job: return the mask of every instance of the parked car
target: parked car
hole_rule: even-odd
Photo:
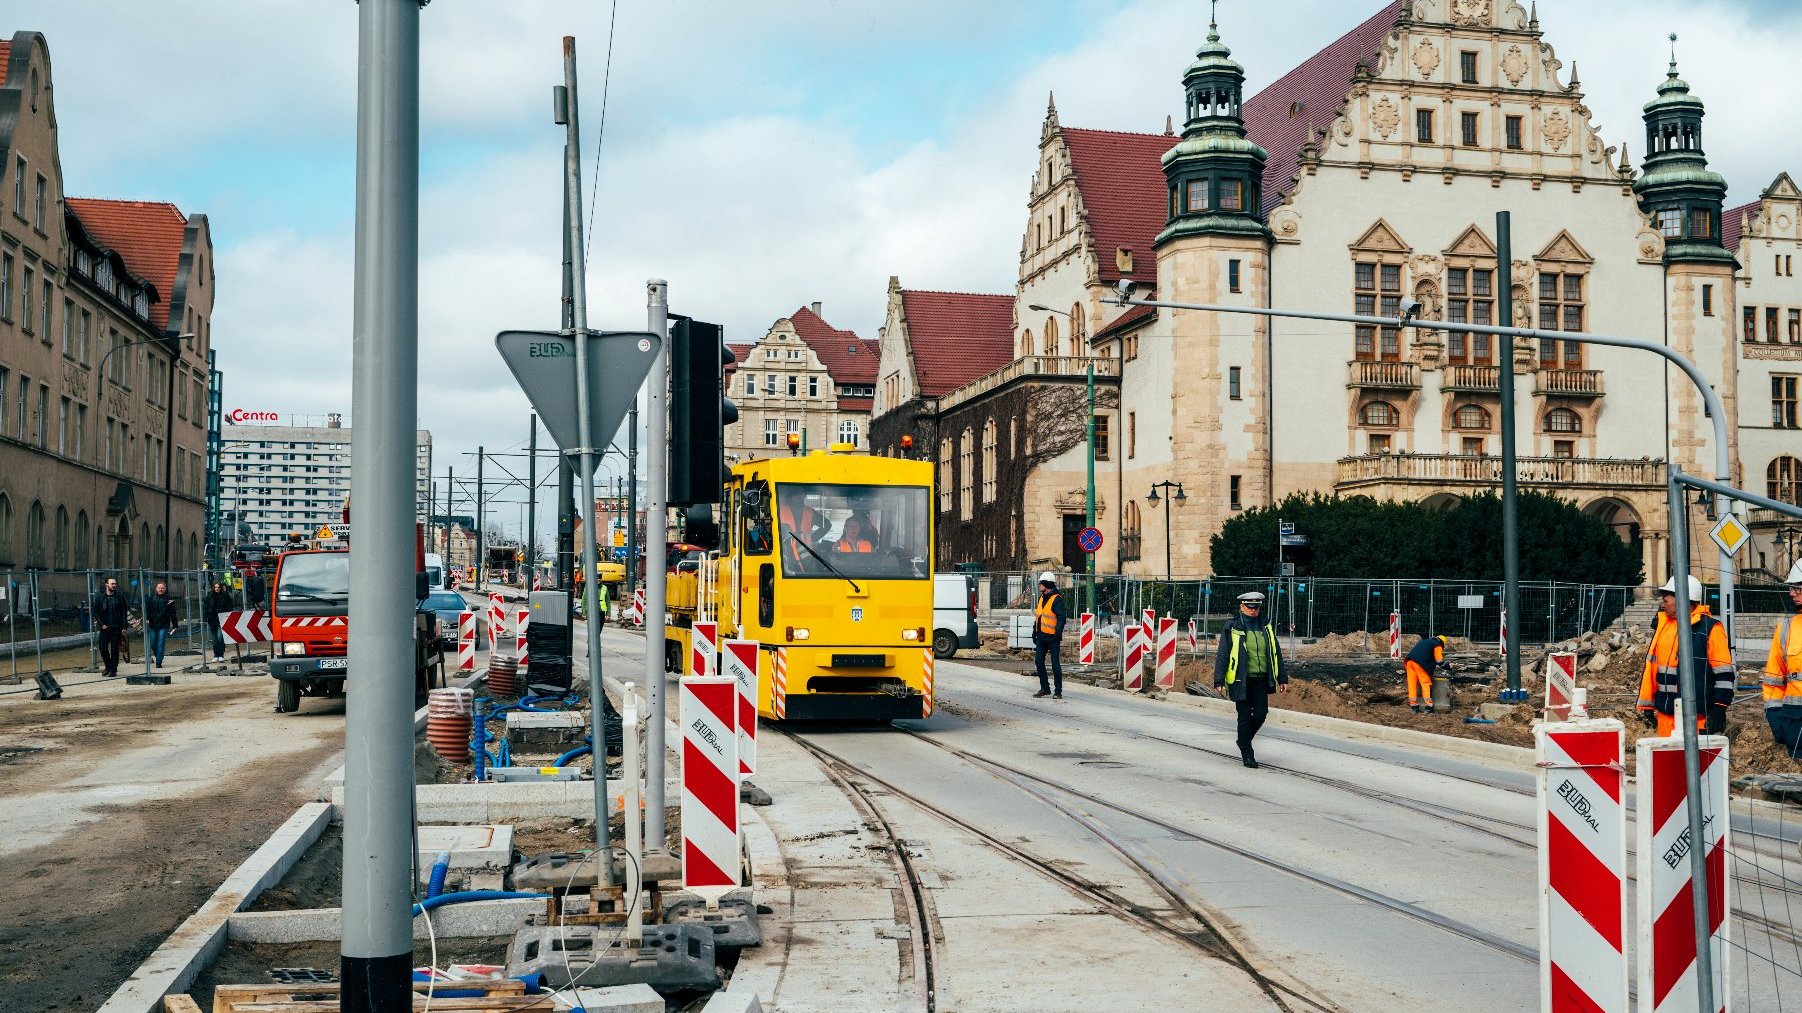
[[[433,614],[437,620],[438,644],[442,647],[454,647],[457,639],[460,613],[471,609],[462,596],[455,592],[435,590],[419,604],[418,611]]]
[[[976,577],[962,573],[939,573],[934,575],[933,595],[934,621],[932,648],[936,658],[944,659],[953,657],[959,647],[973,649],[979,645],[976,621]]]

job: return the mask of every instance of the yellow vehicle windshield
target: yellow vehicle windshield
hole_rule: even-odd
[[[778,483],[776,487],[778,538],[784,578],[929,580],[929,490],[924,486],[856,485],[824,483]]]

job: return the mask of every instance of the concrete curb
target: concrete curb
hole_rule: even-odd
[[[232,942],[285,944],[299,942],[336,941],[341,938],[341,908],[321,908],[279,911],[233,913],[229,918],[228,935]],[[525,925],[529,917],[545,911],[545,901],[533,899],[506,899],[450,905],[429,912],[432,931],[439,939],[505,936],[512,935]],[[414,919],[415,939],[428,939],[426,921],[424,917]]]
[[[1375,724],[1284,709],[1272,706],[1266,726],[1320,732],[1337,736],[1425,748],[1465,758],[1499,763],[1530,770],[1534,764],[1534,751],[1530,748]],[[1237,711],[1231,702],[1202,697],[1172,694],[1169,700],[1224,716],[1233,716]]]
[[[593,819],[593,781],[570,781],[482,782],[478,783],[418,785],[416,789],[416,819],[421,823],[477,824],[558,818]],[[345,793],[342,784],[330,788],[331,805],[344,805]],[[618,811],[618,799],[617,794],[608,800],[610,813]]]
[[[316,802],[303,805],[230,875],[202,906],[186,920],[146,959],[100,1008],[100,1013],[160,1013],[163,995],[185,991],[201,970],[213,961],[226,941],[231,917],[255,899],[265,889],[277,883],[318,838],[331,820],[332,806]]]

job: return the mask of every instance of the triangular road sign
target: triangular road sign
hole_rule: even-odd
[[[574,335],[539,331],[508,331],[497,334],[496,347],[561,450],[571,454],[583,446],[576,394],[576,352]],[[602,449],[610,443],[649,372],[663,339],[651,332],[606,332],[589,330],[587,354],[591,419],[587,446],[593,448],[597,467]]]

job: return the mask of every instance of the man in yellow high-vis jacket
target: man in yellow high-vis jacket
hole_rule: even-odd
[[[1766,717],[1776,741],[1787,749],[1792,758],[1802,759],[1802,613],[1780,618],[1776,626],[1763,678],[1762,693]],[[1792,566],[1786,578],[1791,604],[1802,611],[1802,559]]]

